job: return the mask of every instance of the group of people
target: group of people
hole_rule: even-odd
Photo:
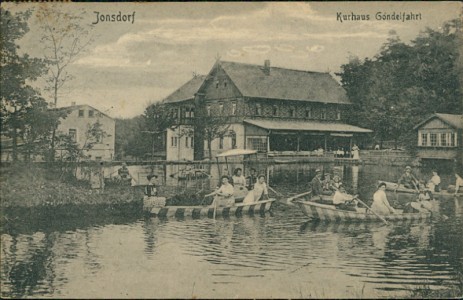
[[[339,209],[346,210],[356,211],[359,200],[356,195],[352,195],[348,194],[339,176],[335,175],[331,180],[330,174],[325,174],[325,178],[322,180],[322,170],[316,169],[314,177],[311,182],[312,190],[312,199],[316,201],[327,201],[323,199],[329,198],[332,200],[332,204]],[[431,200],[433,200],[433,192],[439,192],[441,189],[441,179],[436,169],[432,170],[432,175],[428,182],[420,181],[412,174],[412,168],[407,165],[403,175],[399,178],[397,186],[402,185],[407,188],[416,189],[418,194],[417,199],[407,204],[405,208],[409,208],[408,212],[414,212],[419,211],[419,207],[424,207]],[[387,198],[386,192],[387,184],[382,181],[378,186],[373,196],[373,202],[371,206],[371,210],[381,215],[394,214],[396,211],[390,204]],[[463,178],[455,173],[456,181],[455,190],[456,195],[462,187],[463,190]]]
[[[226,175],[221,176],[220,185],[217,190],[205,196],[215,196],[212,205],[216,207],[229,207],[234,205],[235,201],[235,191],[241,188],[248,192],[244,198],[242,203],[250,203],[269,199],[268,194],[268,190],[266,182],[266,177],[262,175],[255,176],[256,170],[251,168],[251,174],[246,179],[242,174],[241,168],[236,168],[230,182],[230,178]]]
[[[404,174],[402,174],[398,181],[398,186],[402,185],[407,188],[416,190],[421,193],[428,194],[432,197],[432,193],[441,191],[441,179],[436,169],[432,170],[432,175],[430,179],[426,182],[422,180],[419,180],[413,175],[411,166],[406,166]],[[455,185],[455,189],[454,193],[455,195],[460,192],[460,188],[463,188],[463,179],[459,174],[455,172],[455,178],[456,180]]]

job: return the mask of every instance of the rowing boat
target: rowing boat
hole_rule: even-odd
[[[298,204],[304,214],[311,219],[323,220],[324,221],[343,222],[382,221],[380,218],[373,214],[368,210],[364,208],[357,208],[357,211],[350,211],[338,209],[333,205],[321,204],[306,199],[310,199],[310,192],[307,192],[288,199],[288,202],[293,202]],[[389,215],[382,215],[381,217],[388,221],[410,221],[425,220],[431,217],[431,212],[409,213],[403,213],[396,209],[397,213]]]
[[[384,182],[386,185],[386,191],[393,191],[399,193],[413,194],[417,194],[418,192],[416,189],[408,188],[402,185],[403,184],[399,185],[396,183],[384,181],[378,181],[380,182]],[[431,193],[434,195],[437,195],[445,197],[453,197],[456,195],[453,193],[451,193],[445,190],[441,190],[438,192],[435,191]],[[463,196],[463,192],[459,192],[458,194],[457,192],[457,196]]]
[[[235,216],[259,214],[269,211],[273,203],[276,199],[272,199],[254,202],[252,203],[236,203],[232,206],[228,207],[200,206],[162,206],[162,200],[156,204],[152,196],[144,198],[144,199],[144,205],[143,210],[152,215],[162,218],[167,218],[171,217],[182,218],[188,217],[195,218],[199,218],[203,217],[214,218],[214,214],[216,216],[228,217]]]

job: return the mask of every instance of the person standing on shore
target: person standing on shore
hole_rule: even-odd
[[[359,160],[360,159],[359,154],[359,150],[360,150],[358,146],[355,143],[351,150],[353,155],[353,157],[351,157],[355,160]]]
[[[157,194],[157,192],[155,180],[156,180],[157,176],[153,174],[147,175],[148,183],[145,187],[145,195],[149,197],[158,195]]]
[[[456,180],[455,187],[455,195],[457,195],[461,187],[462,188],[463,186],[463,179],[459,174],[455,173]]]

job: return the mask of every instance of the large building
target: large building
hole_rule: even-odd
[[[329,73],[302,71],[269,66],[271,61],[266,60],[263,65],[257,65],[220,61],[215,64],[207,76],[196,76],[162,101],[175,117],[177,126],[167,131],[167,160],[184,160],[201,159],[208,150],[204,143],[195,143],[195,140],[202,139],[197,130],[199,111],[203,111],[201,119],[209,116],[220,117],[230,125],[226,134],[213,140],[211,147],[213,155],[234,148],[252,149],[269,154],[286,151],[297,152],[312,151],[316,149],[335,150],[339,147],[349,147],[371,130],[347,124],[346,117],[350,103],[345,91]],[[187,128],[195,134],[185,134]]]
[[[92,160],[101,160],[108,161],[114,159],[115,149],[115,120],[107,115],[88,105],[73,105],[68,107],[59,108],[59,110],[64,110],[68,113],[65,118],[60,119],[60,123],[56,131],[57,135],[63,134],[68,135],[75,141],[83,152],[87,159]],[[104,135],[100,135],[90,141],[87,132],[90,126],[98,122],[101,124],[101,131],[105,133]],[[56,154],[57,158],[66,160],[67,155],[66,150],[58,146],[56,149]],[[93,146],[87,150],[83,149],[91,142]]]
[[[417,154],[419,158],[426,159],[442,159],[453,160],[455,159],[461,163],[463,163],[463,115],[435,113],[431,116],[414,127],[418,134],[418,149]]]

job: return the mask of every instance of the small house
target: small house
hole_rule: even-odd
[[[431,116],[414,127],[418,135],[418,150],[417,157],[424,159],[440,159],[453,160],[455,159],[460,162],[463,162],[463,115],[436,113]]]

